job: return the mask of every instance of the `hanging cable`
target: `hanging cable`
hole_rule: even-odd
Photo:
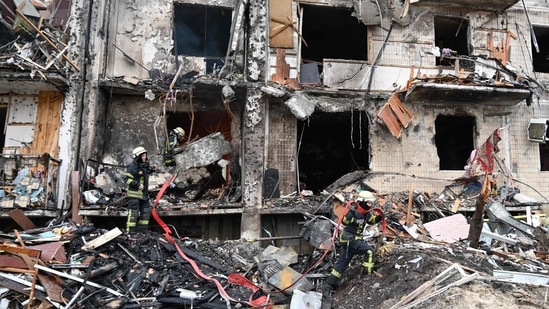
[[[350,137],[352,148],[355,149],[354,141],[353,137],[354,129],[354,111],[355,110],[351,109],[351,115],[350,120],[351,132]]]

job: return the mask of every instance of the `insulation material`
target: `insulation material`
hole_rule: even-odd
[[[303,94],[297,92],[289,99],[283,103],[290,109],[292,113],[297,119],[301,120],[305,120],[315,111],[316,103],[308,98]]]
[[[34,123],[37,113],[38,101],[38,97],[34,95],[27,96],[12,96],[10,102],[10,108],[8,120],[8,124],[23,124]]]
[[[34,124],[29,125],[24,125],[12,126],[8,125],[6,128],[6,132],[5,147],[12,147],[16,148],[20,147],[25,148],[32,143],[34,134]]]
[[[432,238],[437,241],[441,241],[449,243],[453,243],[462,239],[467,239],[469,230],[469,225],[465,217],[461,214],[457,214],[422,224],[427,230]]]

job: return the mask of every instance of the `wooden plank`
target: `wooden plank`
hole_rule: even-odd
[[[34,223],[19,209],[13,209],[8,213],[10,217],[11,218],[24,230],[28,230],[33,229],[36,227]]]
[[[279,48],[278,50],[277,48],[276,70],[275,74],[271,75],[271,80],[280,84],[289,86],[297,90],[301,89],[301,87],[295,78],[290,78],[290,65],[286,61],[286,53],[284,49]]]
[[[18,230],[14,230],[14,234],[16,235],[16,238],[19,242],[21,246],[21,247],[25,247],[25,244],[22,238],[21,237],[20,232],[19,234]]]
[[[401,135],[401,127],[393,113],[388,103],[386,103],[378,113],[377,115],[383,122],[389,130],[394,137],[398,139]]]
[[[402,112],[408,117],[408,118],[410,122],[413,118],[413,115],[410,113],[408,109],[406,109],[402,102],[395,93],[394,95],[398,100],[392,103],[395,104],[395,107],[398,106],[398,109]]]
[[[271,36],[269,41],[270,47],[283,48],[294,48],[294,43],[293,36],[294,28],[291,26],[284,27],[285,24],[293,25],[292,4],[292,0],[277,0],[275,1],[269,1],[269,12],[270,16],[269,29],[270,34],[276,34]],[[282,24],[281,21],[285,21]]]
[[[388,102],[393,112],[397,117],[397,118],[404,128],[407,128],[409,124],[409,119],[408,119],[406,114],[402,111],[401,106],[400,100],[396,94],[397,93],[393,93],[391,97],[389,98]]]
[[[92,250],[112,240],[123,233],[122,232],[119,228],[114,228],[106,233],[94,239],[83,246],[82,245],[82,249],[87,250]]]
[[[4,244],[0,244],[0,251],[3,252],[9,252],[13,253],[24,254],[32,258],[39,259],[41,252],[40,250],[25,248],[20,247],[16,246],[12,246]]]
[[[0,286],[2,286],[10,289],[11,290],[16,291],[21,294],[29,296],[31,292],[26,285],[10,280],[6,278],[0,278]],[[47,301],[47,296],[44,292],[40,291],[34,291],[33,293],[33,297],[39,300],[43,301]]]
[[[407,209],[406,216],[405,225],[408,226],[410,225],[412,216],[411,213],[413,202],[414,189],[413,185],[411,185],[409,191]]]
[[[38,34],[40,36],[53,48],[58,52],[60,52],[59,48],[36,26],[33,22],[26,17],[22,11],[18,8],[16,11],[19,16],[35,30]],[[66,60],[76,71],[80,71],[79,67],[70,59],[64,54],[62,56],[64,60]]]
[[[64,301],[62,295],[61,295],[63,291],[63,287],[59,281],[61,281],[57,277],[49,275],[44,275],[38,274],[37,276],[40,280],[40,282],[45,289],[48,296],[54,301],[59,303],[63,303]]]
[[[54,91],[46,91],[44,92],[40,92],[38,100],[38,106],[37,117],[35,125],[35,133],[31,148],[31,153],[48,153],[53,157],[58,157],[58,139],[61,109],[64,98],[60,92]]]

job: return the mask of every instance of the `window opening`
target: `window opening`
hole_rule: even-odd
[[[439,170],[463,170],[471,153],[474,148],[474,140],[475,118],[467,116],[445,116],[439,115],[435,121],[435,142],[439,159]]]
[[[549,171],[549,144],[547,143],[541,143],[539,144],[540,162],[540,170],[543,171]],[[549,136],[549,126],[545,133],[545,137]],[[549,120],[548,123],[549,125]]]
[[[343,175],[356,170],[366,170],[369,165],[369,155],[368,122],[366,114],[362,112],[327,113],[314,113],[310,119],[305,121],[298,121],[297,139],[299,152],[298,156],[300,189],[312,190],[315,195],[319,193]]]
[[[330,7],[318,6],[301,4],[303,11],[302,34],[307,46],[303,43],[301,51],[302,61],[305,63],[317,62],[321,64],[324,58],[355,60],[367,60],[367,26],[359,22],[357,18],[353,17],[350,10]]]
[[[176,55],[181,55],[201,57],[206,57],[206,73],[210,73],[216,68],[220,68],[226,54],[230,38],[230,32],[232,20],[232,10],[225,8],[196,5],[175,5],[174,10],[174,19],[175,28],[174,35]]]
[[[452,58],[452,56],[463,55],[469,55],[468,42],[468,35],[469,23],[467,19],[442,16],[434,16],[435,38],[435,44],[440,50],[443,57],[436,57],[436,64],[439,65],[453,66],[456,60]],[[450,57],[445,57],[444,49],[448,49]]]
[[[219,111],[214,111],[206,112],[204,111],[194,112],[194,120],[192,121],[190,113],[184,112],[167,112],[166,117],[167,130],[170,131],[177,127],[183,128],[186,134],[183,142],[194,141],[216,132],[221,132],[227,141],[231,141],[231,121],[230,116],[227,112]],[[219,188],[226,184],[230,181],[230,164],[223,168],[216,163],[205,166],[210,176],[199,183],[190,185],[184,190],[196,190],[203,191],[208,189]],[[230,161],[230,154],[226,154],[223,159]],[[191,122],[194,124],[191,132]]]
[[[0,149],[3,149],[5,145],[6,129],[6,119],[7,117],[8,105],[0,105],[0,125],[2,129],[0,136]]]
[[[537,53],[533,40],[531,45],[532,50],[533,66],[535,72],[549,73],[549,27],[532,26],[535,34],[539,50]]]

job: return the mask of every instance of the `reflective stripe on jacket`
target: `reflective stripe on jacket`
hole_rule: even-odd
[[[346,242],[351,240],[362,239],[362,234],[366,225],[366,219],[364,215],[353,209],[349,209],[349,211],[345,215],[342,221],[343,229],[339,235],[339,242]]]
[[[126,172],[123,177],[126,184],[127,193],[127,197],[131,198],[144,199],[148,199],[148,177],[151,170],[150,166],[148,161],[144,163],[139,163],[134,159],[127,167]],[[143,185],[143,190],[139,190],[139,185]]]

